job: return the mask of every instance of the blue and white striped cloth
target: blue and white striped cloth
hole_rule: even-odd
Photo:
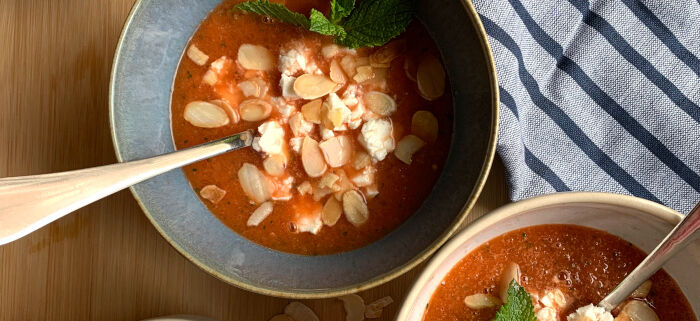
[[[685,214],[700,200],[700,15],[700,2],[696,0],[521,0],[473,0],[487,32],[495,58],[500,87],[501,109],[498,151],[506,166],[511,196],[514,200],[557,191],[602,191],[634,195],[664,204]]]

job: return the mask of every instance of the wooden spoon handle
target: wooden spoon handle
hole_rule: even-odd
[[[0,178],[0,245],[8,243],[24,236],[75,210],[125,188],[176,168],[230,151],[250,146],[252,142],[252,132],[246,131],[222,139],[187,149],[146,159],[67,172],[20,177]]]

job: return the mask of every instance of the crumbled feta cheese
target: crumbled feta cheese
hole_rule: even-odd
[[[277,201],[287,201],[291,200],[292,196],[292,192],[294,177],[288,176],[281,180],[274,180],[275,186],[275,191],[271,195],[271,199]]]
[[[300,153],[304,137],[294,137],[289,140],[289,145],[292,150],[297,153]]]
[[[261,152],[261,149],[259,143],[260,137],[254,137],[252,142],[251,146],[255,151],[260,152]]]
[[[284,119],[281,119],[282,123],[286,123],[288,117],[290,117],[296,110],[296,106],[292,103],[283,98],[279,97],[273,97],[271,99],[273,103],[273,104],[279,113],[283,116],[284,116]]]
[[[225,65],[226,61],[228,58],[225,56],[221,56],[221,57],[214,61],[210,64],[210,68],[215,72],[220,74],[222,72]]]
[[[299,218],[296,222],[297,227],[299,232],[306,232],[316,235],[321,229],[323,224],[321,218],[321,214],[320,212],[314,213],[310,215],[305,215]]]
[[[323,73],[323,71],[319,68],[315,62],[309,62],[303,70],[304,70],[304,73],[309,74],[313,74],[322,75]]]
[[[358,187],[364,187],[372,185],[374,182],[374,174],[376,171],[373,167],[369,166],[367,166],[361,173],[357,175],[352,178],[352,182]]]
[[[377,196],[379,193],[378,189],[376,185],[373,184],[365,187],[364,188],[364,193],[366,198],[371,199]]]
[[[282,90],[282,94],[285,99],[298,99],[300,98],[296,93],[293,86],[296,79],[296,77],[290,76],[283,74],[282,73],[279,85]]]
[[[307,122],[303,116],[301,112],[296,112],[289,120],[289,125],[292,132],[295,137],[306,136],[309,132],[313,130],[313,123]]]
[[[390,121],[383,119],[373,119],[368,121],[362,126],[361,133],[358,139],[360,143],[368,152],[373,159],[377,161],[383,160],[387,154],[393,151],[395,146],[392,130],[393,131],[392,125]]]
[[[278,69],[282,74],[287,75],[293,75],[307,68],[307,60],[304,54],[295,49],[292,49],[287,51],[282,51],[280,52]]]
[[[591,304],[583,307],[578,308],[575,312],[567,316],[567,321],[613,321],[613,317],[611,313],[605,310],[604,308],[595,306]]]
[[[278,122],[274,121],[269,121],[262,124],[258,127],[258,130],[261,135],[258,144],[261,151],[269,155],[282,154],[283,152],[283,148],[285,132]]]
[[[323,140],[327,140],[335,136],[334,131],[326,128],[322,128],[320,129],[321,135]]]
[[[358,86],[355,84],[352,84],[348,85],[343,93],[342,99],[344,104],[348,106],[354,106],[358,104],[359,103],[358,92]]]
[[[547,307],[541,309],[536,312],[536,317],[538,321],[557,321],[559,320],[558,315],[555,309]]]
[[[359,128],[363,121],[363,115],[365,114],[366,110],[363,103],[358,103],[352,111],[350,115],[350,119],[348,122],[348,126],[349,128],[355,130],[353,129]]]
[[[556,290],[546,292],[543,296],[539,301],[546,307],[561,308],[565,306],[567,301],[564,293],[558,289],[554,289]]]

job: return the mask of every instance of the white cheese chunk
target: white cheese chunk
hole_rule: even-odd
[[[297,153],[300,153],[304,137],[294,137],[289,140],[289,145],[292,150]]]
[[[280,52],[278,69],[282,74],[287,75],[293,75],[307,68],[307,60],[304,54],[299,51],[295,49],[293,49],[286,51],[282,51]]]
[[[289,120],[289,125],[292,132],[295,137],[306,136],[309,132],[313,130],[313,123],[307,122],[303,116],[301,112],[296,112]]]
[[[296,93],[293,88],[294,82],[296,79],[296,77],[290,76],[283,74],[282,73],[279,85],[282,90],[282,94],[285,99],[298,99],[300,98]]]
[[[297,227],[299,232],[303,233],[306,232],[316,235],[320,231],[323,225],[320,212],[301,216],[296,222]]]
[[[287,100],[281,97],[272,97],[271,99],[274,105],[277,110],[284,118],[279,120],[283,123],[286,123],[288,118],[296,111],[295,105]]]
[[[258,142],[261,151],[269,155],[283,154],[283,147],[285,140],[284,138],[285,134],[284,130],[277,121],[269,121],[262,124],[258,127],[258,130],[261,135]]]
[[[605,310],[604,308],[595,306],[591,304],[583,307],[578,308],[575,312],[567,316],[567,321],[613,321],[613,317],[611,313]]]
[[[395,147],[395,142],[394,142],[392,125],[390,121],[383,119],[373,119],[364,123],[361,130],[361,134],[359,135],[358,140],[362,146],[366,149],[372,158],[377,161],[383,160],[387,154],[393,151]]]

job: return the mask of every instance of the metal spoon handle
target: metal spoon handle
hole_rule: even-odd
[[[684,217],[681,221],[651,253],[609,294],[597,305],[610,311],[627,299],[632,292],[661,268],[663,264],[693,240],[694,233],[700,229],[700,203],[691,212]]]
[[[67,172],[20,177],[0,178],[0,245],[8,243],[24,236],[77,209],[137,183],[179,167],[214,156],[251,145],[253,136],[248,130],[241,133],[188,149],[146,159]]]

